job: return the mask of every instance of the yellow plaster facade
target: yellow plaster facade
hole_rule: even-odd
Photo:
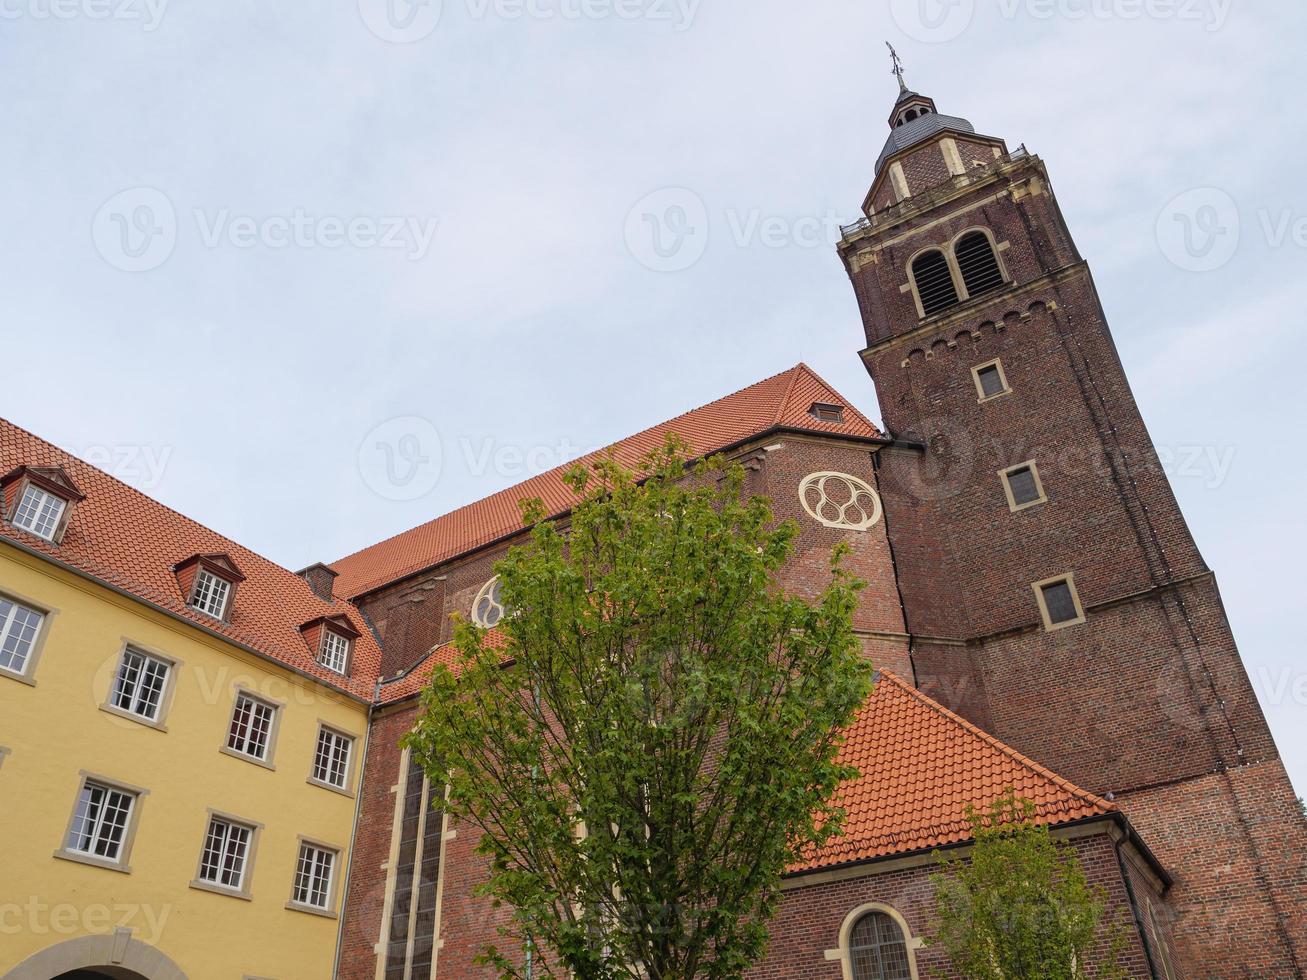
[[[100,966],[132,971],[111,975],[222,980],[301,980],[331,976],[367,729],[368,706],[51,563],[0,543],[0,595],[46,612],[29,679],[0,674],[0,979],[47,980],[67,970]],[[140,792],[129,823],[124,871],[62,856],[83,778],[87,775]],[[172,661],[170,684],[158,722],[150,725],[105,708],[126,644]],[[206,889],[196,880],[211,813],[239,819],[255,829],[243,896]],[[224,752],[236,694],[243,689],[279,706],[266,766]],[[300,845],[304,840],[337,849],[327,914],[289,907]],[[324,725],[352,737],[346,793],[310,781],[319,728]]]

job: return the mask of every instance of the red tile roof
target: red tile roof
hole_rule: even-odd
[[[20,466],[63,467],[86,498],[75,505],[62,541],[58,545],[0,521],[0,539],[39,553],[299,671],[366,700],[372,701],[381,653],[356,608],[344,601],[326,602],[315,595],[304,579],[180,514],[100,470],[0,418],[0,474]],[[237,588],[229,623],[220,622],[188,608],[172,566],[196,554],[227,554],[246,577]],[[318,665],[298,627],[315,619],[335,615],[346,616],[361,635],[355,642],[350,678],[344,678]]]
[[[781,427],[867,439],[883,438],[877,428],[804,363],[791,369],[609,446],[623,466],[634,467],[674,432],[687,442],[695,456],[705,456]],[[567,511],[575,500],[562,478],[575,462],[537,476],[332,563],[339,575],[335,586],[337,594],[354,598],[522,530],[518,501],[539,497],[553,516]],[[844,422],[819,422],[809,411],[815,403],[844,405]],[[607,449],[587,455],[580,462],[601,458]]]
[[[840,758],[863,773],[840,787],[836,799],[848,814],[841,835],[791,868],[791,873],[812,871],[964,842],[972,837],[964,814],[968,803],[983,809],[1010,789],[1036,804],[1036,820],[1045,825],[1058,825],[1115,812],[1116,806],[1075,786],[988,735],[886,671],[850,726]]]

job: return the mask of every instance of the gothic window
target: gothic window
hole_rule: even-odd
[[[955,246],[954,251],[966,290],[971,298],[978,297],[1001,287],[1005,281],[989,237],[984,232],[974,231],[963,236]]]
[[[809,515],[827,527],[860,531],[867,531],[879,521],[882,510],[880,498],[874,489],[861,479],[847,474],[829,472],[813,473],[803,480],[799,489],[802,506]]]
[[[854,926],[849,939],[849,954],[853,980],[911,980],[912,973],[904,933],[893,918],[885,912],[873,911],[859,919]]]
[[[486,628],[492,628],[500,622],[504,614],[502,599],[500,579],[497,575],[484,585],[475,598],[472,609],[473,620],[479,625]]]
[[[948,262],[943,252],[936,250],[932,250],[917,257],[912,264],[912,275],[924,316],[931,316],[959,303],[959,297]]]
[[[384,980],[400,980],[430,976],[436,942],[443,825],[443,787],[432,785],[416,760],[409,757],[400,789],[402,802],[397,824],[398,852],[392,896],[388,913],[388,932],[385,936]]]

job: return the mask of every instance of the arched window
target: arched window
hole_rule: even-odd
[[[502,602],[500,578],[496,576],[483,586],[475,598],[472,609],[472,618],[479,625],[486,628],[493,628],[500,622],[504,614],[504,608]]]
[[[912,264],[912,274],[920,300],[924,315],[930,316],[958,303],[959,298],[947,260],[943,252],[932,250],[919,256]]]
[[[973,298],[1000,288],[1005,282],[995,253],[987,235],[980,231],[974,231],[963,236],[955,245],[955,256],[969,296]]]
[[[905,937],[897,922],[885,912],[873,911],[860,918],[855,924],[849,937],[849,954],[853,980],[911,980],[912,974]]]
[[[918,116],[916,109],[910,110],[906,113],[905,118],[906,121],[911,121],[915,120]]]

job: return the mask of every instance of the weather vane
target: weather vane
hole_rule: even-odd
[[[906,93],[908,90],[904,78],[904,71],[903,64],[893,45],[889,42],[885,42],[891,54],[893,65],[892,72],[898,80],[901,92]]]

